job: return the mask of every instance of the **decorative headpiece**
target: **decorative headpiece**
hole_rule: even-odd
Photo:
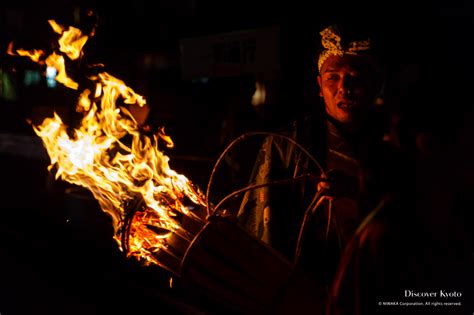
[[[357,41],[353,41],[346,44],[341,43],[341,36],[336,26],[330,26],[320,32],[322,37],[321,42],[324,49],[319,55],[318,64],[318,71],[321,71],[322,66],[327,58],[332,55],[339,56],[343,56],[346,54],[357,55],[365,51],[369,51],[371,47],[370,39],[368,39]]]

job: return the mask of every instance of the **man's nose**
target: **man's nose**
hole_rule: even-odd
[[[352,91],[353,85],[353,81],[351,77],[346,75],[343,75],[339,81],[338,90],[339,93],[351,93]]]

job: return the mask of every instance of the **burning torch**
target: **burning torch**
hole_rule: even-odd
[[[72,133],[57,114],[44,120],[41,125],[33,127],[36,134],[41,138],[51,160],[50,169],[55,168],[56,177],[90,190],[104,212],[108,213],[112,219],[115,233],[115,239],[127,257],[134,257],[146,265],[157,265],[186,281],[193,282],[214,297],[236,311],[247,314],[268,310],[278,297],[292,272],[294,264],[266,244],[250,235],[238,225],[234,217],[221,214],[218,210],[226,200],[234,195],[260,186],[251,186],[233,193],[214,206],[209,204],[209,191],[216,168],[212,172],[206,196],[186,178],[169,167],[169,159],[161,149],[162,144],[172,148],[173,142],[162,129],[152,136],[145,134],[126,105],[144,106],[147,101],[122,82],[105,71],[89,76],[92,88],[84,89],[80,94],[76,110],[85,114],[78,128]],[[49,20],[51,27],[59,36],[59,51],[47,55],[42,51],[25,51],[9,46],[9,53],[30,57],[35,62],[42,63],[57,70],[56,80],[70,88],[79,89],[79,84],[67,75],[65,63],[79,58],[88,37],[72,26],[67,28]],[[302,226],[299,241],[303,235],[305,223],[321,199],[318,192],[309,206]],[[222,154],[216,165],[234,144],[250,136],[246,134],[232,142]],[[284,137],[299,147],[319,166],[318,162],[302,147],[290,138]],[[310,175],[306,174],[288,181],[307,179]],[[300,248],[298,240],[296,259],[299,255]]]

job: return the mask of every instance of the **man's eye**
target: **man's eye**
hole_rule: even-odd
[[[338,79],[338,76],[335,74],[330,74],[326,76],[326,80],[328,80],[333,81]]]

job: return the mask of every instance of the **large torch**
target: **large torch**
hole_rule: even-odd
[[[89,75],[90,87],[80,93],[76,109],[84,114],[80,126],[71,132],[58,115],[45,119],[41,125],[34,127],[34,131],[42,140],[51,160],[50,169],[56,169],[56,176],[70,183],[84,187],[91,191],[103,211],[111,216],[115,233],[114,237],[122,250],[129,257],[134,257],[145,264],[158,265],[186,281],[192,282],[235,311],[247,314],[268,310],[277,297],[292,271],[293,264],[273,249],[250,235],[238,225],[232,216],[219,215],[216,207],[210,207],[208,195],[204,196],[185,176],[177,173],[168,166],[169,159],[159,148],[164,145],[170,147],[174,145],[163,129],[152,135],[144,131],[134,118],[127,106],[144,106],[147,101],[118,79],[105,72]],[[9,53],[28,56],[34,61],[55,68],[58,74],[56,80],[70,88],[79,89],[80,85],[67,75],[65,61],[79,58],[88,37],[73,27],[66,28],[51,20],[50,24],[55,32],[59,34],[59,51],[47,55],[42,51],[29,52],[9,47]]]

